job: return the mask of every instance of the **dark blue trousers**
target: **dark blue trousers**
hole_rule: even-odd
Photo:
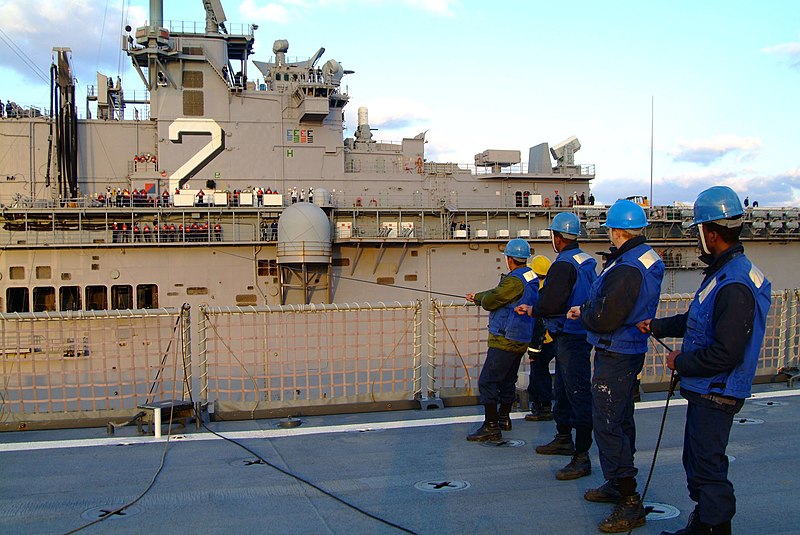
[[[555,336],[556,352],[556,366],[554,391],[555,397],[555,406],[553,410],[554,420],[559,427],[583,428],[591,430],[592,423],[591,364],[590,358],[592,346],[586,340],[586,335],[560,333]]]
[[[733,485],[727,478],[729,462],[726,453],[732,422],[735,414],[741,408],[742,403],[732,406],[719,406],[708,400],[699,398],[699,394],[684,391],[684,395],[689,401],[686,418],[683,454],[683,463],[686,473],[690,498],[697,503],[700,522],[715,525],[732,520],[736,510],[736,504]]]
[[[478,385],[480,397],[480,403],[484,405],[494,403],[513,403],[516,399],[516,391],[515,386],[520,363],[525,351],[514,353],[490,347],[487,351],[487,355],[479,376]]]
[[[555,356],[555,342],[543,344],[541,350],[536,356],[536,360],[530,364],[530,377],[527,391],[529,400],[534,403],[550,405],[553,400],[553,379],[549,370],[549,365]]]
[[[609,481],[625,477],[635,477],[638,472],[634,464],[636,433],[634,419],[634,388],[636,376],[642,369],[644,361],[644,354],[622,354],[595,348],[594,375],[592,379],[592,398],[594,433],[599,452],[600,463],[605,479]]]

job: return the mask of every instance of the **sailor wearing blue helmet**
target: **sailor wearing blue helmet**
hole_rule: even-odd
[[[539,304],[532,310],[526,310],[535,317],[544,318],[544,323],[554,340],[556,355],[555,386],[555,408],[553,413],[556,424],[556,436],[550,443],[538,446],[535,451],[540,454],[572,456],[572,460],[555,474],[558,480],[570,480],[591,475],[589,452],[592,442],[591,346],[587,339],[587,331],[578,319],[566,320],[566,313],[572,306],[579,305],[586,301],[596,277],[596,260],[579,248],[580,221],[574,213],[562,212],[555,216],[548,228],[551,232],[551,244],[558,255],[551,267],[540,294]],[[518,306],[518,312],[527,309]],[[573,428],[575,432],[575,439],[573,443]]]
[[[681,350],[668,353],[667,366],[680,374],[681,395],[688,400],[684,438],[683,460],[690,498],[697,503],[685,529],[669,534],[731,534],[731,520],[735,513],[734,485],[727,479],[728,463],[726,451],[733,419],[749,395],[765,332],[766,319],[771,302],[771,284],[746,256],[739,239],[744,211],[736,193],[727,186],[715,186],[700,193],[694,204],[694,224],[697,228],[701,260],[709,265],[703,272],[705,276],[687,313],[669,317],[642,321],[639,327],[643,333],[652,332],[653,336],[683,338]]]
[[[649,337],[637,328],[637,323],[655,315],[665,266],[659,256],[646,242],[643,232],[648,222],[642,207],[629,200],[618,200],[608,211],[605,224],[614,247],[608,254],[605,267],[592,286],[588,300],[583,305],[571,308],[567,315],[568,320],[580,318],[587,331],[587,339],[595,348],[594,373],[592,380],[592,403],[594,436],[598,447],[601,466],[606,483],[600,487],[586,491],[584,498],[589,501],[616,503],[613,513],[597,526],[601,531],[609,533],[625,532],[645,524],[645,512],[640,495],[636,491],[637,469],[634,464],[635,444],[634,393],[636,378],[642,369]]]
[[[503,253],[510,273],[503,275],[498,286],[488,291],[466,294],[466,299],[489,311],[488,340],[488,350],[478,381],[480,400],[485,410],[485,420],[477,430],[467,436],[468,441],[501,440],[501,430],[511,430],[510,412],[516,397],[515,385],[520,362],[532,338],[534,322],[530,316],[514,313],[514,307],[521,305],[534,306],[538,299],[539,278],[526,264],[531,255],[530,245],[524,240],[519,238],[508,241]]]

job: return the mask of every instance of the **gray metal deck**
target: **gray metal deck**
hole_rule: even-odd
[[[518,447],[497,447],[465,442],[465,435],[482,418],[479,406],[430,410],[302,418],[302,427],[281,430],[275,420],[209,423],[210,429],[237,440],[268,461],[307,480],[367,512],[418,534],[511,533],[573,534],[598,532],[595,525],[609,513],[613,506],[583,501],[583,490],[603,482],[595,446],[592,450],[593,475],[564,483],[553,478],[569,458],[534,455],[532,446],[549,441],[554,433],[553,422],[524,422],[522,412],[514,413],[514,429],[503,437],[526,443]],[[163,469],[148,492],[129,509],[81,531],[87,533],[139,534],[144,533],[365,533],[394,534],[402,531],[359,512],[265,464],[251,464],[257,457],[236,445],[190,425],[160,439],[136,435],[136,426],[122,428],[109,438],[105,428],[0,433],[0,532],[12,534],[66,533],[98,518],[103,510],[116,509],[144,493],[157,471],[166,448]],[[800,469],[796,439],[800,433],[800,391],[780,385],[761,386],[739,415],[746,423],[734,425],[728,453],[734,457],[729,474],[737,491],[738,509],[733,533],[784,534],[797,533],[796,508],[800,494],[796,483]],[[665,434],[646,501],[670,505],[681,510],[678,518],[650,521],[635,534],[652,534],[684,526],[692,506],[687,493],[680,459],[685,405],[678,395],[670,404]],[[647,476],[663,410],[664,393],[650,393],[637,406],[639,486],[641,491]],[[461,490],[429,491],[427,482],[467,486]]]

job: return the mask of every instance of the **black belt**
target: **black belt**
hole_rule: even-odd
[[[715,403],[720,404],[732,406],[737,404],[740,401],[736,398],[725,396],[718,394],[701,394],[700,397],[711,401]]]

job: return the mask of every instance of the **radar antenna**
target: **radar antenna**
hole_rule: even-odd
[[[203,0],[203,5],[206,12],[206,31],[210,33],[215,33],[219,32],[227,34],[228,32],[224,24],[227,19],[220,0]]]

